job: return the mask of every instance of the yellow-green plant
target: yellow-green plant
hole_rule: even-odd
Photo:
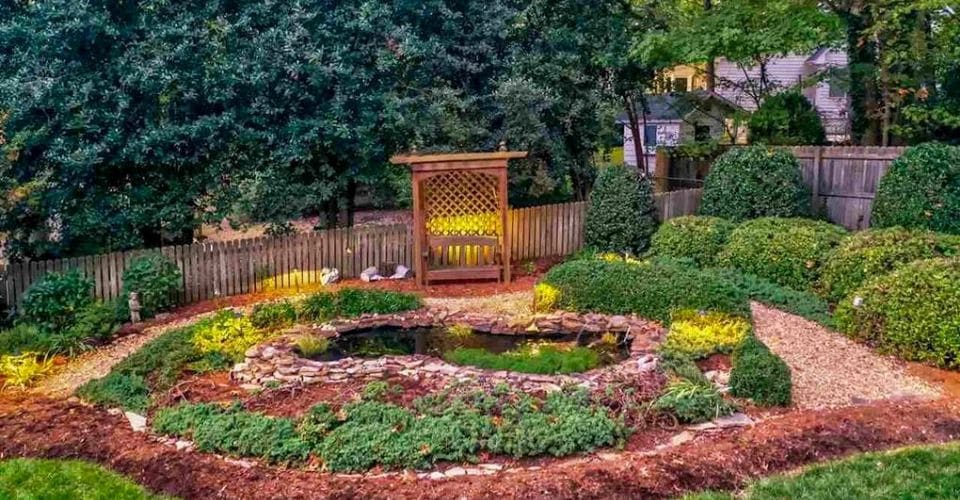
[[[54,365],[53,360],[46,357],[41,357],[38,353],[32,352],[28,352],[18,356],[6,355],[0,357],[0,374],[4,379],[3,387],[7,387],[11,386],[24,388],[37,379],[47,374],[53,369]]]
[[[705,357],[718,353],[729,353],[742,343],[750,331],[750,325],[748,321],[741,317],[720,313],[702,313],[687,310],[675,313],[670,328],[664,348],[696,357]]]
[[[536,312],[549,312],[555,309],[560,299],[560,290],[557,288],[547,283],[538,283],[534,289],[534,308]]]
[[[473,335],[474,331],[470,325],[462,324],[454,324],[447,327],[446,332],[448,336],[458,339],[468,338]]]
[[[242,359],[246,350],[253,346],[266,340],[272,335],[269,331],[257,329],[252,324],[249,318],[231,313],[222,313],[196,326],[192,339],[194,345],[201,353],[220,353],[238,361]]]
[[[303,357],[310,358],[326,353],[330,346],[330,342],[328,338],[315,335],[302,335],[296,339],[295,344],[298,350]]]

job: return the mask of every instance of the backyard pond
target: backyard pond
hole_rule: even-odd
[[[575,373],[618,363],[630,357],[629,348],[622,335],[605,334],[561,335],[552,336],[496,335],[477,332],[462,327],[404,329],[385,327],[350,334],[331,339],[325,350],[308,349],[298,346],[299,354],[316,361],[335,361],[346,358],[375,358],[384,356],[426,355],[443,359],[454,364],[476,366],[482,368],[540,373]]]

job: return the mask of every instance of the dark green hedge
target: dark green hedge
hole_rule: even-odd
[[[818,277],[820,266],[830,251],[838,245],[847,232],[843,228],[823,222],[806,219],[764,218],[746,222],[731,233],[728,243],[718,260],[722,266],[735,268],[782,285],[801,290],[811,289]]]
[[[790,406],[792,398],[792,388],[791,371],[785,362],[754,336],[750,336],[735,352],[733,358],[733,366],[730,378],[731,394],[738,397],[747,398],[762,406]]]
[[[914,261],[939,257],[960,255],[960,236],[938,234],[930,231],[908,230],[901,228],[890,228],[859,232],[844,240],[827,258],[822,270],[819,285],[820,292],[832,302],[839,302],[869,279],[888,273]]]
[[[760,146],[735,147],[717,158],[706,178],[699,215],[714,216],[734,221],[740,221],[762,217],[794,217],[810,215],[811,196],[802,179],[798,160],[788,151]]]
[[[654,255],[675,258],[685,258],[693,260],[700,266],[710,266],[715,264],[718,255],[726,243],[730,233],[735,229],[736,224],[721,218],[700,216],[686,216],[672,219],[662,224],[653,237],[651,250]]]
[[[889,274],[874,278],[852,293],[850,297],[860,297],[864,303],[858,308],[852,299],[841,302],[836,311],[836,320],[841,331],[854,338],[875,344],[883,350],[912,361],[929,362],[945,368],[960,368],[960,258],[918,260]]]
[[[960,147],[930,143],[910,148],[892,164],[890,171],[881,180],[874,203],[871,224],[875,227],[886,227],[901,226],[909,228],[924,229],[960,235]]]
[[[557,293],[552,307],[572,311],[588,311],[612,314],[634,314],[669,324],[672,312],[677,309],[706,310],[744,315],[749,315],[749,305],[745,294],[727,281],[717,276],[701,273],[698,269],[663,263],[646,263],[614,262],[598,260],[578,260],[565,263],[555,267],[544,276],[540,287],[549,287]]]
[[[826,134],[822,121],[818,112],[806,97],[797,91],[787,91],[766,98],[758,110],[750,116],[749,125],[750,143],[789,146],[800,145],[820,145],[826,143]]]
[[[647,249],[657,225],[652,187],[648,178],[639,176],[633,170],[623,166],[608,166],[601,170],[590,197],[585,220],[585,239],[587,246],[602,251],[639,255]]]

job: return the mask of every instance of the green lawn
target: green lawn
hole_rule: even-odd
[[[69,460],[48,460],[15,459],[0,461],[0,498],[14,500],[65,500],[69,499],[96,500],[138,500],[163,498],[151,494],[143,488],[125,477],[90,463]]]
[[[863,454],[847,459],[813,467],[795,475],[787,476],[783,475],[764,479],[750,485],[742,498],[755,499],[947,499],[960,498],[960,443],[941,446],[909,448],[890,452]],[[709,492],[684,497],[689,500],[716,500],[733,498],[730,494]]]

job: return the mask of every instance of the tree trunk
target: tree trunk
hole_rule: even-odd
[[[347,184],[345,197],[346,197],[346,227],[352,227],[354,224],[356,208],[356,203],[357,183],[355,179],[350,179]]]
[[[715,91],[716,85],[716,68],[715,59],[711,58],[707,61],[705,71],[706,89],[711,92]],[[704,0],[703,7],[706,12],[712,9],[712,0]]]
[[[641,170],[642,175],[646,175],[647,171],[646,158],[642,141],[643,128],[641,128],[641,119],[640,114],[637,109],[637,101],[630,93],[623,96],[624,107],[625,105],[628,121],[628,126],[631,132],[633,139],[633,146],[638,170]],[[646,116],[645,109],[642,109],[644,123]]]
[[[850,75],[850,94],[851,138],[854,143],[865,145],[877,145],[880,141],[880,132],[882,128],[880,121],[880,102],[876,79],[878,51],[875,40],[863,35],[870,23],[865,14],[858,10],[839,12],[845,20],[847,27],[848,66]]]

